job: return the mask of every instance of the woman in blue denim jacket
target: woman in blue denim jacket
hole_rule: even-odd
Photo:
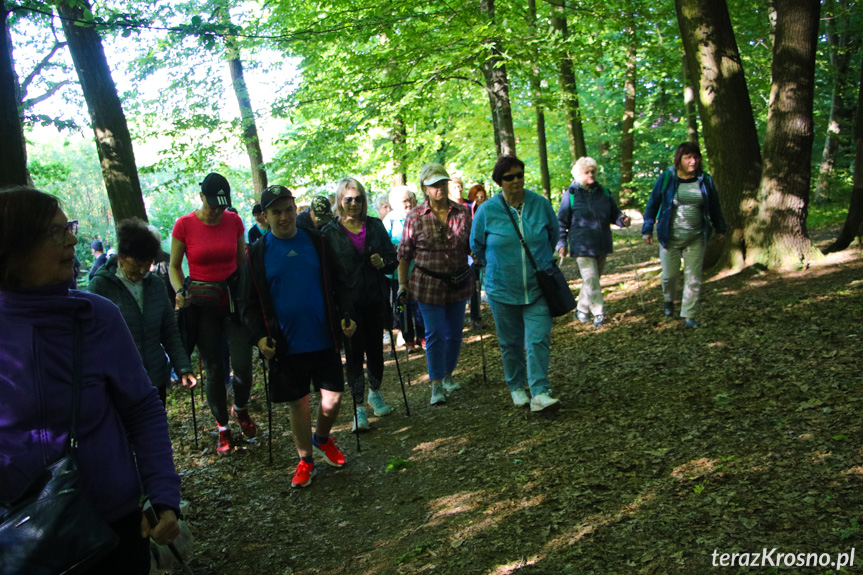
[[[508,212],[515,221],[539,269],[547,269],[552,266],[554,249],[558,236],[557,218],[549,200],[524,188],[524,163],[514,156],[501,156],[494,167],[492,178],[504,191],[484,202],[477,210],[471,234],[471,247],[476,259],[485,266],[485,288],[493,314],[503,361],[506,380],[514,404],[519,407],[529,404],[532,412],[559,408],[560,400],[550,396],[551,384],[548,378],[552,317],[537,282],[534,271],[521,244]],[[528,398],[525,389],[526,379],[533,399]]]
[[[682,259],[684,280],[680,314],[686,326],[699,328],[700,324],[695,318],[700,291],[704,251],[711,234],[711,228],[717,232],[717,239],[721,241],[724,237],[727,227],[722,215],[718,193],[712,179],[702,168],[702,158],[698,145],[688,142],[678,145],[674,158],[674,166],[662,174],[656,182],[645,210],[642,234],[646,242],[652,246],[654,224],[657,230],[662,268],[662,288],[664,299],[664,312],[666,316],[673,316]]]

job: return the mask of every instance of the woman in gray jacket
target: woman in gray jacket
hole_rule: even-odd
[[[99,270],[90,283],[89,292],[106,297],[117,305],[132,335],[152,384],[157,388],[164,406],[166,401],[166,387],[170,377],[170,369],[166,357],[166,352],[176,372],[180,374],[184,385],[190,387],[196,384],[189,358],[184,349],[171,304],[163,280],[148,271],[160,249],[159,241],[142,221],[136,218],[121,221],[117,228],[118,255],[112,258]]]

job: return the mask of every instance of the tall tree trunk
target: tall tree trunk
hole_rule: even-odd
[[[632,186],[633,177],[634,131],[636,104],[637,61],[637,36],[635,12],[632,0],[627,0],[625,8],[628,12],[625,17],[627,21],[627,27],[624,32],[627,49],[624,77],[624,112],[622,121],[621,156],[620,207],[625,208],[633,208],[635,203],[633,197],[634,190]]]
[[[548,164],[544,109],[541,83],[538,63],[540,59],[537,48],[534,52],[530,78],[531,92],[533,97],[537,123],[537,142],[541,176],[542,194],[551,202],[550,175]],[[533,34],[535,35],[537,14],[536,9],[536,0],[528,0],[529,20],[529,25]]]
[[[401,116],[395,116],[393,123],[394,123],[392,133],[393,150],[392,169],[393,173],[392,186],[402,186],[407,185],[407,175],[405,170],[406,158],[406,142],[407,138],[405,122]]]
[[[516,146],[509,94],[509,87],[506,66],[497,45],[497,39],[489,39],[485,41],[488,46],[490,54],[481,65],[490,102],[495,129],[497,150],[498,156],[516,154]],[[480,8],[494,24],[494,0],[480,0]]]
[[[774,268],[789,268],[803,266],[822,256],[812,245],[806,226],[811,178],[811,157],[814,138],[813,115],[814,79],[820,7],[820,0],[775,0],[777,19],[772,68],[772,83],[763,158],[764,166],[758,198],[757,218],[747,226],[748,259]]]
[[[745,266],[747,245],[744,229],[752,214],[760,182],[761,162],[759,142],[741,60],[725,0],[675,0],[678,19],[689,75],[697,89],[697,101],[710,168],[719,191],[723,212],[729,228],[724,251],[719,262],[724,268],[741,269]]]
[[[112,78],[101,40],[97,32],[83,15],[90,12],[90,0],[79,0],[73,7],[62,0],[58,0],[56,6],[87,105],[94,131],[103,177],[115,222],[132,217],[147,218],[133,150],[131,137],[115,84]]]
[[[852,57],[859,42],[859,33],[849,26],[847,0],[828,0],[825,4],[827,35],[829,46],[829,54],[833,78],[831,106],[817,184],[812,200],[816,204],[830,201],[829,190],[842,135],[853,127],[853,110],[845,99],[850,81],[850,65]]]
[[[697,145],[699,144],[698,121],[696,103],[696,95],[697,91],[691,80],[686,61],[686,57],[684,55],[682,66],[682,76],[684,92],[684,109],[686,124],[687,141]]]
[[[240,52],[235,40],[232,36],[225,35],[226,54],[232,81],[233,90],[238,103],[241,117],[242,139],[246,149],[250,164],[255,195],[259,196],[268,185],[268,180],[256,124],[254,113],[245,78]],[[227,3],[223,0],[219,4],[219,21],[229,31],[232,27]]]
[[[580,107],[576,79],[573,68],[573,62],[570,54],[564,54],[560,56],[559,67],[559,75],[566,120],[565,124],[569,145],[572,165],[580,158],[587,155],[584,133],[580,112]],[[552,7],[552,26],[559,36],[561,41],[565,43],[568,35],[566,13],[565,15],[566,0],[549,0]]]
[[[854,134],[856,149],[854,167],[854,177],[849,209],[844,225],[838,237],[829,247],[825,249],[823,253],[830,253],[843,250],[849,246],[856,236],[859,237],[863,231],[863,67],[861,67],[861,80],[859,85],[857,103],[857,116]]]
[[[17,78],[14,68],[12,54],[12,45],[8,27],[8,13],[4,1],[0,1],[0,32],[2,36],[0,40],[0,140],[3,152],[0,156],[0,188],[7,186],[21,186],[28,185],[29,176],[27,166],[26,147],[18,104],[19,103]]]

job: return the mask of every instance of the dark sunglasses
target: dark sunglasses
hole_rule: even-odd
[[[364,200],[363,196],[357,196],[353,197],[344,197],[342,201],[346,204],[350,204],[354,203],[361,204],[365,201]]]
[[[524,171],[513,174],[510,174],[501,176],[501,180],[509,182],[512,181],[516,179],[524,179]]]

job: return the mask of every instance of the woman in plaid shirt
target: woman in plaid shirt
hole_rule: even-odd
[[[467,257],[470,252],[469,241],[472,221],[468,209],[448,199],[448,185],[450,177],[441,164],[426,164],[421,170],[420,181],[426,200],[408,214],[404,226],[402,240],[398,248],[399,266],[399,299],[407,301],[407,293],[417,301],[425,323],[426,337],[426,350],[429,378],[432,384],[431,405],[446,403],[446,394],[459,389],[460,385],[453,380],[452,374],[457,364],[462,341],[465,307],[473,289]],[[411,261],[415,264],[411,273]]]

